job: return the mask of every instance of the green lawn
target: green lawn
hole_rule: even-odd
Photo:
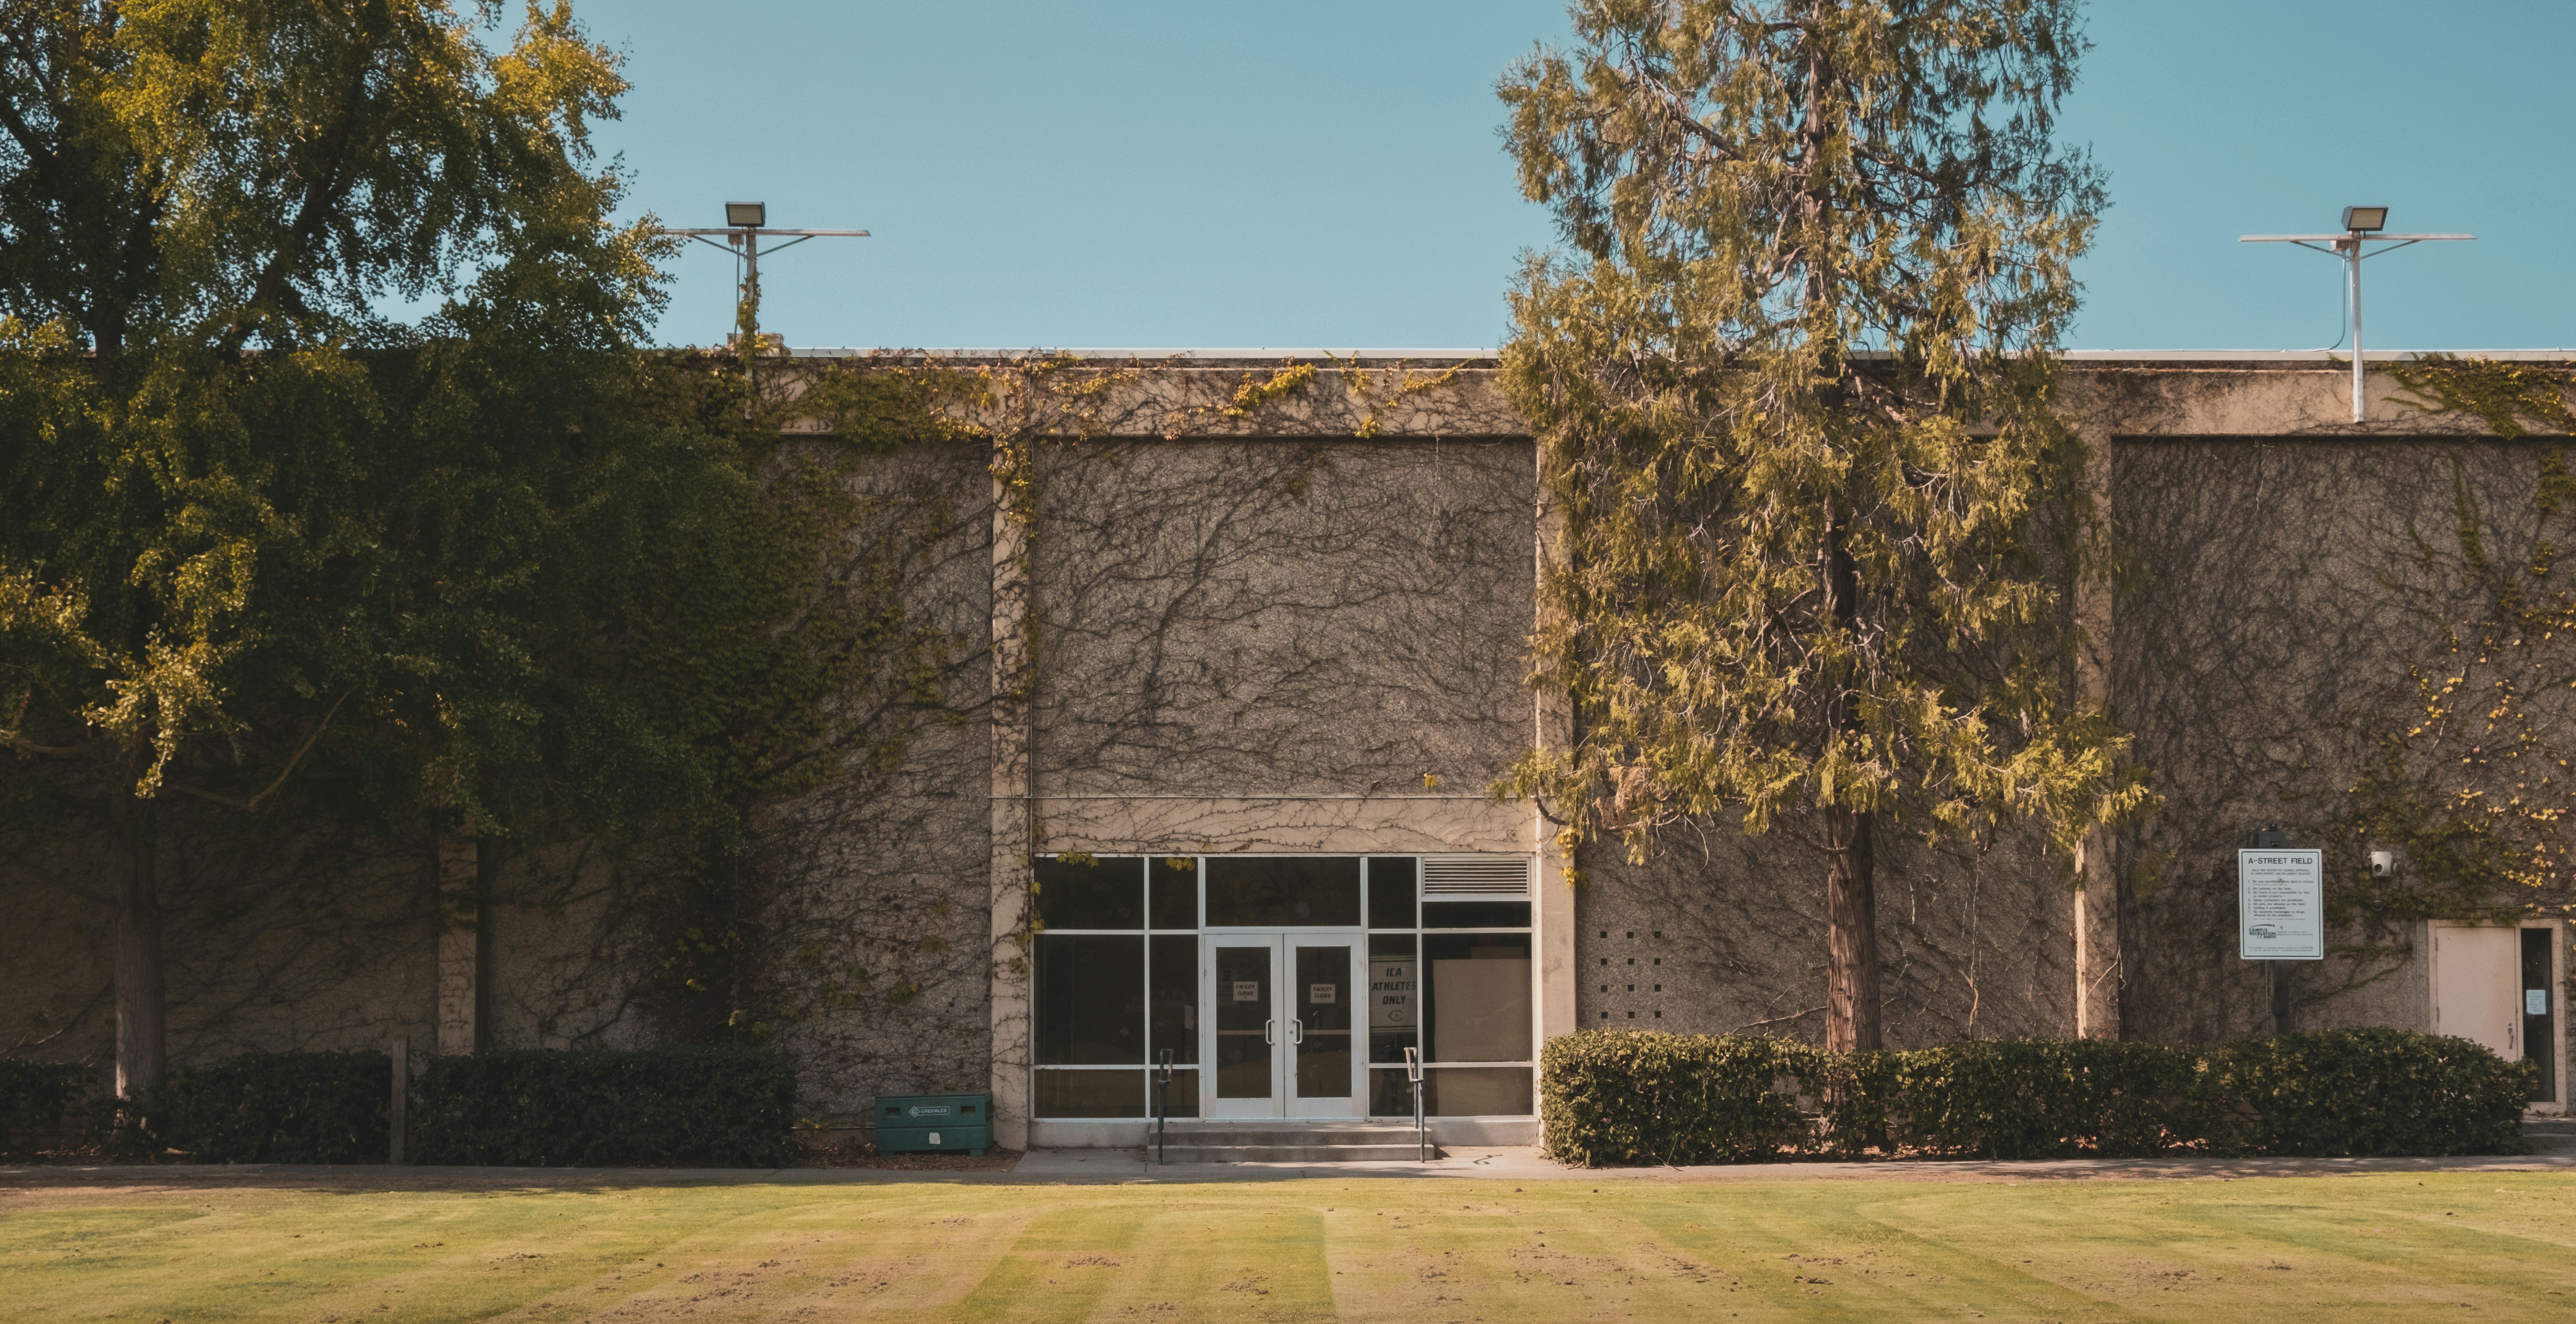
[[[219,1320],[643,1319],[1266,1320],[1971,1319],[2568,1319],[2576,1305],[2576,1177],[2522,1172],[2219,1180],[2038,1182],[1828,1181],[1765,1183],[1395,1180],[1100,1186],[904,1184],[470,1188],[405,1178],[415,1189],[240,1187],[0,1188],[0,1313],[11,1319]]]

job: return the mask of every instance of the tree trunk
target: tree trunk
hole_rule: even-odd
[[[1837,1052],[1875,1051],[1881,1047],[1879,969],[1875,930],[1873,814],[1845,803],[1823,805],[1823,823],[1829,856],[1827,887],[1828,957],[1827,1048]],[[1860,634],[1858,568],[1848,548],[1841,519],[1841,505],[1827,511],[1826,543],[1823,552],[1827,608],[1834,626],[1851,639]],[[1825,709],[1831,741],[1858,727],[1851,694],[1857,680],[1829,679],[1836,688]]]
[[[129,786],[123,794],[114,969],[117,1032],[115,1086],[118,1095],[147,1105],[163,1079],[166,1065],[165,1002],[161,917],[157,884],[157,810],[154,801],[134,797]]]
[[[1875,1051],[1881,1047],[1879,967],[1875,930],[1873,827],[1871,814],[1831,805],[1824,810],[1825,835],[1830,853],[1827,883],[1828,951],[1829,958],[1826,1047],[1833,1052]]]

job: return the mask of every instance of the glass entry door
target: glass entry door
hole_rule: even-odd
[[[1355,1033],[1362,1007],[1360,983],[1365,975],[1364,940],[1357,935],[1292,933],[1206,936],[1208,1028],[1202,1059],[1215,1065],[1207,1080],[1204,1115],[1213,1118],[1339,1118],[1365,1115],[1362,1087],[1364,1046]]]

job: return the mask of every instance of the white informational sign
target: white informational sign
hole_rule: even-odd
[[[2317,849],[2249,848],[2239,850],[2239,906],[2240,958],[2248,960],[2324,960],[2323,852]]]
[[[1413,958],[1373,960],[1370,964],[1370,1028],[1375,1029],[1410,1029],[1416,1026],[1416,966]]]
[[[1260,1001],[1260,985],[1258,981],[1231,981],[1232,1001],[1239,1003],[1254,1003]]]
[[[1329,983],[1310,983],[1309,1003],[1313,1005],[1336,1005],[1338,985]]]

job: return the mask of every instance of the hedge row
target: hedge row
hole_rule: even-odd
[[[793,1163],[795,1074],[788,1062],[776,1052],[752,1048],[708,1047],[629,1052],[516,1051],[434,1059],[415,1089],[407,1140],[411,1162],[532,1166],[616,1165],[774,1167]]]
[[[2080,1040],[1978,1041],[1912,1051],[1843,1055],[1780,1039],[1585,1030],[1549,1041],[1542,1058],[1542,1120],[1552,1154],[1585,1165],[1754,1161],[1794,1154],[1858,1158],[1873,1153],[1975,1158],[2130,1157],[2189,1152],[2228,1156],[2436,1155],[2521,1152],[2520,1120],[2535,1083],[2530,1063],[2509,1063],[2470,1041],[2388,1028],[2255,1036],[2201,1047]]]
[[[0,1059],[0,1154],[16,1154],[61,1131],[74,1102],[85,1093],[89,1073],[82,1067]]]
[[[630,1051],[527,1051],[434,1059],[410,1088],[406,1159],[424,1164],[780,1166],[793,1161],[795,1071],[781,1055],[763,1049],[714,1047]],[[388,1157],[391,1059],[380,1052],[252,1053],[215,1066],[172,1071],[151,1109],[140,1111],[93,1099],[92,1138],[126,1153],[176,1153],[196,1162],[381,1163]],[[55,1132],[93,1084],[86,1069],[0,1059],[0,1147],[16,1145],[29,1133]]]
[[[142,1132],[127,1142],[156,1151],[179,1150],[198,1163],[382,1163],[388,1155],[391,1060],[386,1052],[347,1052],[249,1053],[218,1065],[173,1070],[164,1081],[155,1106],[137,1120]]]

